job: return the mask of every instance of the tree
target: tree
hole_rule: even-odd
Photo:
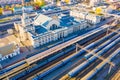
[[[66,0],[64,1],[68,4],[70,1],[71,0]]]
[[[0,8],[0,16],[2,14],[3,8]]]
[[[40,6],[40,7],[45,5],[45,1],[43,0],[37,0],[36,3],[36,5]]]
[[[8,10],[10,7],[9,5],[6,5],[5,8],[6,9]]]
[[[97,14],[101,14],[102,12],[102,10],[99,6],[98,9],[97,7],[95,11],[96,13]]]

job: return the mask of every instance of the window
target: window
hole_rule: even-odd
[[[50,28],[50,30],[54,30],[57,29],[57,25],[55,24],[53,24]]]

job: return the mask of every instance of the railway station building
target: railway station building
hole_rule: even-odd
[[[52,17],[41,14],[39,14],[33,19],[29,18],[26,14],[27,13],[23,13],[23,16],[21,16],[21,21],[16,22],[15,24],[14,22],[15,30],[19,33],[19,37],[21,41],[29,40],[31,44],[34,48],[36,48],[42,45],[46,44],[50,42],[55,41],[68,36],[69,35],[73,33],[89,27],[87,23],[88,22],[82,19],[80,20],[74,18],[74,17],[62,14],[61,14],[58,16],[52,16]]]

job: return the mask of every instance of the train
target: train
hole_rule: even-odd
[[[37,64],[37,66],[34,66],[31,69],[25,70],[15,76],[10,78],[10,80],[15,80],[23,76],[25,76],[28,73],[32,72],[34,70],[45,65],[48,63],[56,59],[61,56],[63,56],[65,54],[74,49],[75,49],[75,46],[73,46],[66,50],[67,50],[58,54],[53,56],[54,56],[47,59],[47,58],[44,60],[43,61],[39,62],[40,64]],[[37,77],[41,78],[52,71],[59,67],[62,65],[66,64],[68,62],[68,60],[61,61],[63,62],[55,66],[54,68],[52,68],[49,70],[43,73],[42,73],[42,75],[39,76],[39,75]],[[82,44],[85,43],[87,41],[91,40],[93,38],[96,36],[90,37],[87,39],[80,42]],[[101,34],[103,33],[104,31]],[[100,35],[100,32],[99,35]],[[97,36],[97,35],[96,35]]]
[[[27,74],[27,73],[32,71],[43,65],[44,65],[51,61],[56,59],[61,56],[65,54],[64,53],[61,53],[57,54],[57,55],[50,58],[49,59],[42,62],[41,63],[40,65],[37,65],[37,67],[32,67],[34,68],[29,69],[29,71],[27,70],[18,74],[17,76],[16,74],[16,78],[14,77],[14,79],[12,77],[11,80],[17,79],[18,77],[19,79],[19,77],[24,75]],[[84,42],[88,41],[96,36],[97,36],[105,32],[106,31],[102,31],[100,32],[94,36],[92,36],[88,38],[86,38],[86,39],[81,41],[80,43],[86,43]],[[70,50],[75,48],[76,47],[72,47]],[[67,52],[69,51],[68,49]],[[67,61],[66,60],[66,62],[67,62]],[[45,74],[45,73],[44,72],[44,74]]]
[[[89,37],[91,37],[95,34],[96,35],[101,33],[107,31],[107,28],[112,26],[105,25],[103,26],[98,28],[91,31],[89,31],[89,32],[77,37],[66,42],[64,42],[64,43],[49,49],[43,52],[41,52],[41,53],[31,57],[27,59],[26,58],[26,62],[29,64],[32,64],[37,61],[52,54],[53,54],[58,51],[69,46],[78,42]],[[46,53],[47,53],[47,54],[46,55]]]
[[[14,65],[1,70],[0,71],[0,76],[4,75],[5,72],[8,72],[17,67],[21,65],[25,64],[25,61],[23,61]]]
[[[115,36],[111,39],[107,41],[105,45],[104,44],[98,48],[92,51],[94,52],[95,52],[95,53],[99,51],[109,44],[112,42],[110,41],[113,41],[119,37],[120,37],[120,35],[116,35],[118,36]],[[84,57],[87,59],[91,57],[92,56],[92,52],[90,53],[85,55]],[[115,33],[114,31],[111,35],[115,34]]]
[[[67,53],[75,48],[75,46],[73,46],[71,47],[65,51],[63,52],[58,53],[60,54],[54,55],[54,56],[47,59],[47,58],[42,61],[40,61],[40,62],[35,65],[37,66],[34,66],[29,69],[27,69],[23,71],[15,76],[11,77],[10,80],[15,80],[23,76],[24,76],[33,71],[36,69],[38,69],[38,68],[43,66],[52,61],[63,55]],[[59,66],[60,65],[62,64],[58,64],[55,68],[53,68],[49,71],[43,73],[42,75],[43,77],[45,73],[45,75],[48,73],[52,70],[53,70]]]
[[[91,80],[91,78],[99,72],[99,71],[108,63],[104,61],[102,62],[95,68],[82,78],[81,80]],[[115,52],[110,55],[107,59],[110,61],[112,61],[114,57],[118,54],[120,54],[120,50],[118,48]]]
[[[41,74],[36,76],[36,77],[33,78],[33,80],[38,80],[45,76],[51,72],[71,61],[72,59],[81,55],[84,54],[85,52],[84,50],[81,50],[81,52],[78,52],[77,54],[74,54],[74,55],[69,57],[69,58],[67,58],[59,62],[59,64],[54,66],[55,66],[40,74]],[[115,34],[115,33],[111,33],[110,36],[105,37],[100,40],[100,41],[92,43],[87,46],[87,48],[92,48],[93,46],[98,45],[98,43],[100,44],[101,41],[103,41],[109,38],[109,37],[114,36],[113,34]],[[80,53],[80,54],[79,54]]]
[[[56,55],[56,57],[52,58],[45,58],[42,63],[41,61],[38,65],[37,63],[36,66],[33,66],[29,69],[27,69],[20,73],[10,79],[10,80],[14,80],[21,77],[22,76],[26,75],[26,74],[31,72],[36,69],[42,66],[47,64],[49,62],[56,59],[56,58],[60,57],[60,56],[65,54],[65,52],[63,53],[59,53],[61,54]],[[103,33],[107,30],[107,27],[102,28],[104,27],[95,29],[95,31],[98,30],[98,33],[97,31],[96,35],[90,37],[89,36],[89,40],[87,37],[86,41],[87,40],[89,41],[90,40],[94,37],[95,37]],[[17,64],[17,65],[7,68],[6,68],[3,70],[1,71],[4,72],[0,74],[2,75],[3,73],[3,76],[5,72],[8,72],[12,70],[12,69],[18,67],[16,66],[20,66],[27,63],[26,60],[25,62]],[[61,65],[65,64],[70,60],[72,59],[66,59],[61,61]],[[86,40],[83,40],[84,43],[85,41]],[[68,52],[70,49],[67,51]],[[46,73],[48,73],[47,71]],[[75,47],[74,46],[74,48],[75,48]],[[72,48],[71,47],[71,49],[72,49]],[[55,56],[55,55],[54,54],[54,56]],[[58,55],[59,55],[59,56],[58,57]],[[74,57],[75,57],[75,56],[74,55]],[[72,57],[71,56],[71,58],[72,58]],[[60,66],[60,65],[59,64],[59,66]],[[54,70],[54,69],[53,68],[53,70]],[[51,70],[50,69],[50,71],[51,71]],[[44,74],[45,74],[45,73],[44,72]],[[90,38],[91,38],[91,39],[90,39]]]
[[[76,76],[78,73],[89,65],[98,58],[95,56],[93,56],[91,57],[86,61],[81,64],[72,70],[67,74],[71,77],[72,77]],[[118,37],[116,40],[112,41],[110,41],[112,42],[103,49],[101,49],[103,50],[97,53],[99,57],[100,56],[103,55],[105,53],[115,45],[119,42],[120,42],[120,38]]]

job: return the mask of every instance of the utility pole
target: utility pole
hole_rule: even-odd
[[[111,72],[112,66],[110,65],[109,69],[108,74]]]

